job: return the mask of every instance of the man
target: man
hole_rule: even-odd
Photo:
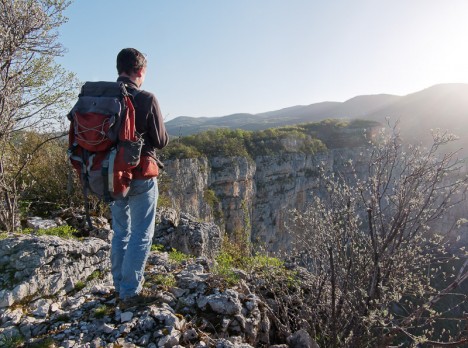
[[[136,113],[135,118],[136,130],[143,137],[144,143],[142,149],[140,164],[134,171],[128,196],[124,199],[114,201],[111,205],[113,234],[111,254],[112,273],[116,294],[120,299],[120,308],[126,308],[155,301],[155,298],[143,291],[144,271],[148,255],[150,251],[155,225],[155,213],[159,193],[157,184],[158,166],[156,156],[156,149],[160,149],[167,145],[168,137],[156,97],[152,93],[139,89],[146,78],[147,61],[143,54],[132,48],[125,48],[118,54],[117,61],[118,81],[124,83],[127,89],[133,96]]]

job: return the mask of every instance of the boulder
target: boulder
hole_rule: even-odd
[[[168,250],[173,248],[186,254],[192,255],[197,257],[202,256],[209,258],[214,258],[220,251],[222,239],[222,235],[218,226],[210,222],[200,222],[194,217],[188,214],[182,213],[179,218],[177,214],[173,209],[166,209],[158,212],[157,219],[160,222],[156,225],[153,243],[162,245]]]

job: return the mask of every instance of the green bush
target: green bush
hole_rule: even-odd
[[[81,189],[76,176],[71,170],[66,154],[67,148],[67,144],[64,138],[53,139],[48,141],[51,136],[50,134],[42,134],[35,132],[25,132],[17,135],[14,145],[14,152],[20,163],[27,163],[25,170],[21,171],[20,177],[23,187],[22,193],[20,199],[20,205],[24,216],[25,211],[35,215],[44,216],[50,216],[51,212],[56,210],[61,207],[68,207],[71,205],[82,205]],[[68,186],[70,186],[70,195],[68,192]]]
[[[222,219],[224,215],[221,207],[219,198],[216,195],[215,191],[211,189],[205,189],[203,197],[205,201],[211,209],[213,215],[216,220],[220,220]]]
[[[77,175],[68,163],[67,150],[68,145],[65,137],[54,138],[54,135],[31,132],[18,132],[9,144],[3,150],[3,156],[10,158],[6,174],[11,175],[17,175],[16,181],[21,183],[21,187],[17,188],[20,193],[18,199],[19,212],[22,218],[33,215],[47,217],[59,209],[69,207],[83,207],[82,188]],[[101,203],[96,197],[89,195],[90,209],[99,214],[104,214],[108,205]]]
[[[190,255],[189,255],[172,248],[170,252],[169,253],[169,260],[174,262],[177,263],[181,263],[194,257]]]
[[[170,274],[154,274],[150,275],[145,278],[146,280],[144,286],[147,287],[151,287],[154,285],[162,286],[163,288],[168,289],[176,286],[176,281],[174,275],[169,273]]]
[[[30,228],[24,229],[20,233],[26,234],[45,235],[56,236],[67,239],[73,238],[77,238],[76,236],[79,232],[74,228],[68,225],[65,225],[61,226],[55,227],[48,229],[41,229],[35,230]]]
[[[94,311],[94,317],[98,319],[101,319],[112,314],[113,310],[112,308],[107,306],[104,303],[103,305],[99,305]]]
[[[74,288],[74,291],[78,292],[79,291],[85,288],[86,287],[86,283],[82,281],[77,281]]]
[[[216,264],[214,273],[221,277],[229,285],[234,285],[238,283],[239,277],[235,269],[244,271],[251,275],[255,275],[256,278],[260,278],[268,282],[275,282],[279,281],[283,282],[287,285],[295,284],[297,281],[295,273],[286,268],[283,261],[275,257],[269,256],[260,252],[251,254],[251,246],[245,234],[239,232],[230,238],[226,238],[223,242],[222,249],[216,258]]]
[[[181,142],[177,141],[173,143],[171,143],[162,150],[160,152],[162,159],[178,159],[193,158],[197,158],[202,156],[202,154],[196,147],[191,145],[187,145]]]
[[[219,156],[248,156],[245,146],[244,138],[248,132],[240,130],[220,129],[216,129],[183,138],[184,143],[196,148],[206,156],[214,157]]]
[[[326,149],[326,146],[315,136],[315,132],[309,132],[308,128],[301,126],[286,126],[258,131],[234,130],[221,128],[200,133],[180,138],[176,141],[168,145],[161,153],[164,159],[176,159],[206,157],[214,157],[218,156],[227,157],[241,156],[253,159],[258,156],[270,155],[275,155],[287,152],[299,152],[313,154]],[[287,143],[297,144],[291,147]]]
[[[228,285],[233,285],[237,284],[239,280],[239,276],[235,273],[233,269],[240,267],[236,267],[238,263],[235,257],[231,254],[229,252],[223,251],[216,258],[216,266],[213,272],[225,280]]]
[[[155,251],[160,252],[164,251],[164,246],[160,244],[152,244],[151,247],[151,251]]]
[[[100,270],[96,270],[92,272],[91,275],[88,276],[87,281],[91,281],[95,279],[99,279],[103,277],[103,275],[101,271]]]

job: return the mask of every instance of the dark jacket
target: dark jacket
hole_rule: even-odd
[[[153,161],[157,161],[156,149],[161,149],[168,144],[169,138],[164,124],[163,119],[158,102],[154,94],[144,90],[139,90],[137,85],[128,78],[126,77],[120,77],[116,80],[125,84],[127,89],[131,92],[137,90],[138,91],[134,99],[135,115],[135,123],[137,132],[143,137],[144,143],[141,154],[142,158],[142,162],[140,166],[136,171],[136,176],[139,177],[138,173],[146,170],[145,165],[145,161],[152,159]],[[143,173],[144,177],[158,176],[152,172],[150,173]]]

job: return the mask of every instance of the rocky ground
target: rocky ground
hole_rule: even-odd
[[[216,265],[212,258],[213,244],[208,249],[203,241],[209,238],[199,230],[207,230],[207,226],[183,216],[175,220],[159,219],[166,224],[165,233],[158,233],[158,239],[167,238],[169,229],[185,234],[188,239],[184,244],[187,248],[194,247],[202,254],[210,248],[209,254],[191,258],[174,258],[166,251],[153,251],[149,258],[145,275],[145,286],[158,294],[158,301],[150,305],[121,310],[115,297],[109,273],[109,235],[104,227],[98,234],[101,238],[65,239],[56,236],[18,235],[8,235],[0,241],[0,346],[9,347],[33,346],[40,347],[257,347],[317,347],[305,329],[279,334],[271,303],[253,291],[260,279],[251,274],[238,270],[237,284],[230,284],[213,270]]]

